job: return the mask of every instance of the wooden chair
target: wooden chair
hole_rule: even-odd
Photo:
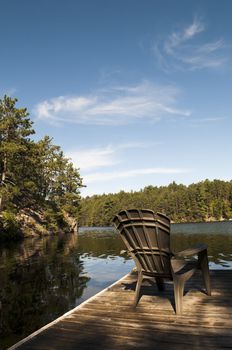
[[[138,271],[138,276],[135,293],[134,306],[136,306],[139,300],[141,286],[144,276],[154,277],[156,281],[159,290],[164,290],[164,279],[172,280],[174,285],[174,293],[176,314],[182,314],[182,302],[185,282],[191,277],[198,268],[201,269],[207,294],[211,295],[207,250],[207,246],[203,244],[196,245],[177,254],[173,254],[170,249],[170,219],[163,214],[159,213],[155,214],[152,210],[144,209],[130,209],[121,211],[114,217],[113,222],[116,228],[119,232],[127,248],[127,251],[134,260]],[[194,261],[184,259],[194,256],[198,256]]]

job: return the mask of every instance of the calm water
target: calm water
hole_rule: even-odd
[[[105,229],[81,229],[78,235],[69,235],[57,237],[48,237],[40,239],[28,239],[21,243],[8,245],[0,248],[0,350],[5,349],[16,342],[69,310],[115,281],[130,271],[134,265],[132,261],[119,255],[120,251],[125,248],[120,238],[113,230]],[[184,249],[193,243],[200,242],[207,243],[210,263],[210,268],[225,269],[232,268],[232,223],[191,224],[178,224],[172,227],[172,247],[175,252]]]

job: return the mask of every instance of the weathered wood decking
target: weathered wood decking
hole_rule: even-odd
[[[24,342],[10,348],[24,350],[54,350],[88,349],[92,350],[113,349],[117,350],[140,349],[174,350],[191,349],[232,349],[232,270],[211,271],[212,296],[210,297],[201,292],[202,283],[199,273],[186,284],[186,294],[184,298],[184,312],[182,316],[176,316],[173,307],[173,291],[172,284],[167,284],[166,292],[158,292],[154,284],[153,288],[149,283],[142,288],[142,297],[135,311],[131,307],[134,296],[135,280],[135,275],[129,275],[72,311],[68,315]]]

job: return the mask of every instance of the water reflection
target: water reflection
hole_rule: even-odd
[[[128,266],[124,268],[126,260],[118,255],[123,246],[116,234],[103,231],[103,234],[88,232],[77,235],[66,235],[58,237],[47,237],[39,239],[28,239],[19,244],[8,244],[0,249],[0,299],[1,303],[0,312],[0,349],[5,349],[52,320],[63,314],[102,289],[130,270],[133,262],[128,261]]]
[[[130,259],[120,256],[120,251],[125,248],[120,238],[111,228],[101,230],[81,230],[78,235],[27,239],[19,244],[10,244],[0,248],[0,299],[1,303],[0,312],[0,349],[5,349],[16,342],[69,310],[107,286],[131,270],[134,264]],[[172,247],[174,251],[180,251],[197,242],[207,243],[211,268],[232,268],[232,234],[189,234],[178,233],[172,234]]]
[[[77,237],[73,236],[68,238],[32,240],[26,241],[18,246],[5,247],[1,252],[0,265],[0,282],[1,286],[0,297],[2,306],[0,317],[0,330],[3,349],[19,339],[39,328],[65,312],[75,306],[76,300],[81,297],[89,279],[89,277],[83,274],[83,262],[80,257],[80,254],[69,254],[76,244]]]

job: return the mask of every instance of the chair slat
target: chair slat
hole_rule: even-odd
[[[146,209],[132,209],[128,210],[124,210],[120,212],[115,216],[114,221],[115,225],[124,239],[123,239],[130,252],[136,257],[138,263],[143,271],[149,273],[154,273],[158,275],[167,274],[171,276],[170,261],[170,220],[163,214],[159,213],[155,214],[152,210]]]

